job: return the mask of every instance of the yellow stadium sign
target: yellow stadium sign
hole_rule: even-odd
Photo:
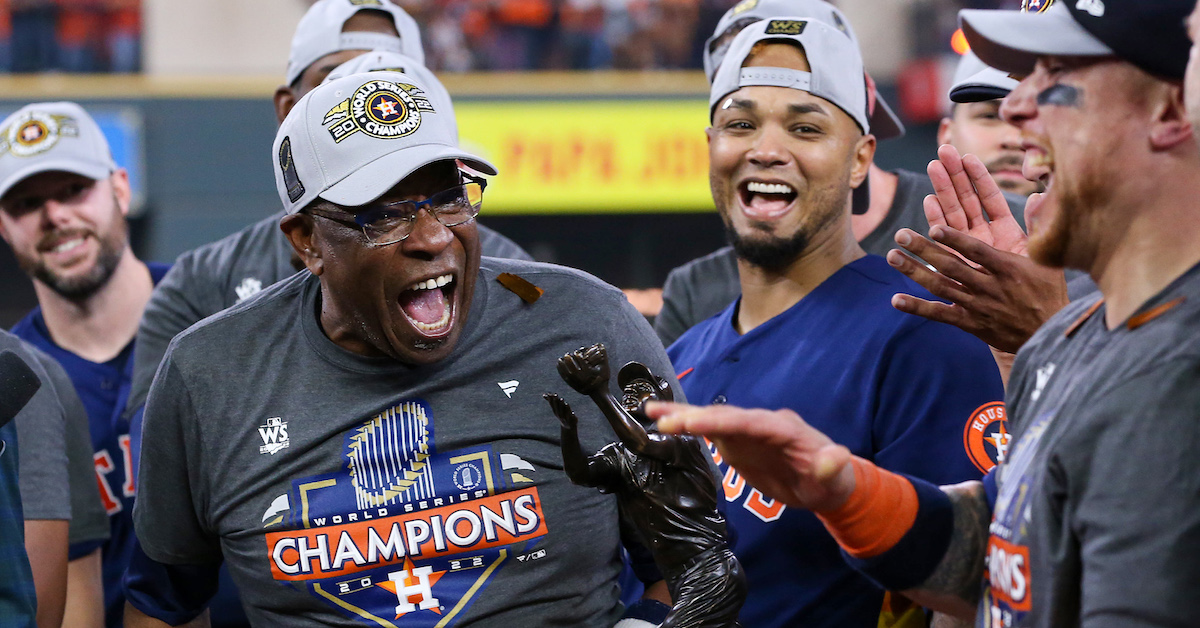
[[[713,206],[708,181],[708,157],[705,129],[708,124],[707,103],[702,100],[650,100],[642,101],[566,101],[464,102],[455,106],[463,147],[491,160],[501,173],[490,181],[483,201],[486,214],[596,213],[615,212],[685,212],[712,211]]]

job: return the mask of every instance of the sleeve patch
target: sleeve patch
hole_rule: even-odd
[[[964,430],[963,441],[967,455],[979,470],[985,473],[1003,461],[1008,451],[1012,436],[1008,430],[1006,409],[1003,402],[997,401],[984,404],[972,412]]]

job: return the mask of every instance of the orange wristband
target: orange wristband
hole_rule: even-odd
[[[854,470],[856,486],[846,503],[833,510],[815,513],[838,543],[847,553],[856,558],[869,558],[880,555],[895,546],[912,527],[917,517],[919,505],[917,493],[912,483],[902,476],[885,470],[855,455],[851,460]]]

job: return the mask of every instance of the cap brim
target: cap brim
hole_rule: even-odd
[[[952,102],[964,104],[1005,98],[1019,83],[1008,75],[992,68],[986,68],[953,85],[949,93],[949,97]]]
[[[960,24],[973,52],[987,65],[1004,72],[1025,75],[1031,74],[1038,56],[1112,56],[1114,52],[1080,25],[1061,2],[1040,13],[1025,13],[1009,10],[981,10],[965,9],[959,12]]]
[[[460,160],[473,169],[488,175],[497,175],[497,169],[489,162],[451,146],[426,144],[411,146],[389,153],[359,168],[354,172],[331,186],[317,196],[333,203],[346,207],[360,206],[374,201],[418,169],[433,162]]]
[[[95,180],[107,178],[117,168],[112,164],[98,164],[83,162],[76,160],[40,160],[12,174],[0,184],[0,198],[7,194],[13,187],[29,177],[46,172],[65,172],[77,174]]]
[[[903,123],[883,98],[876,93],[876,106],[869,120],[871,131],[878,140],[894,139],[904,136],[906,131]]]

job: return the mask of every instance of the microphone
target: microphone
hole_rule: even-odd
[[[41,381],[24,360],[11,350],[4,350],[0,355],[0,427],[4,426],[20,412],[41,387]]]

